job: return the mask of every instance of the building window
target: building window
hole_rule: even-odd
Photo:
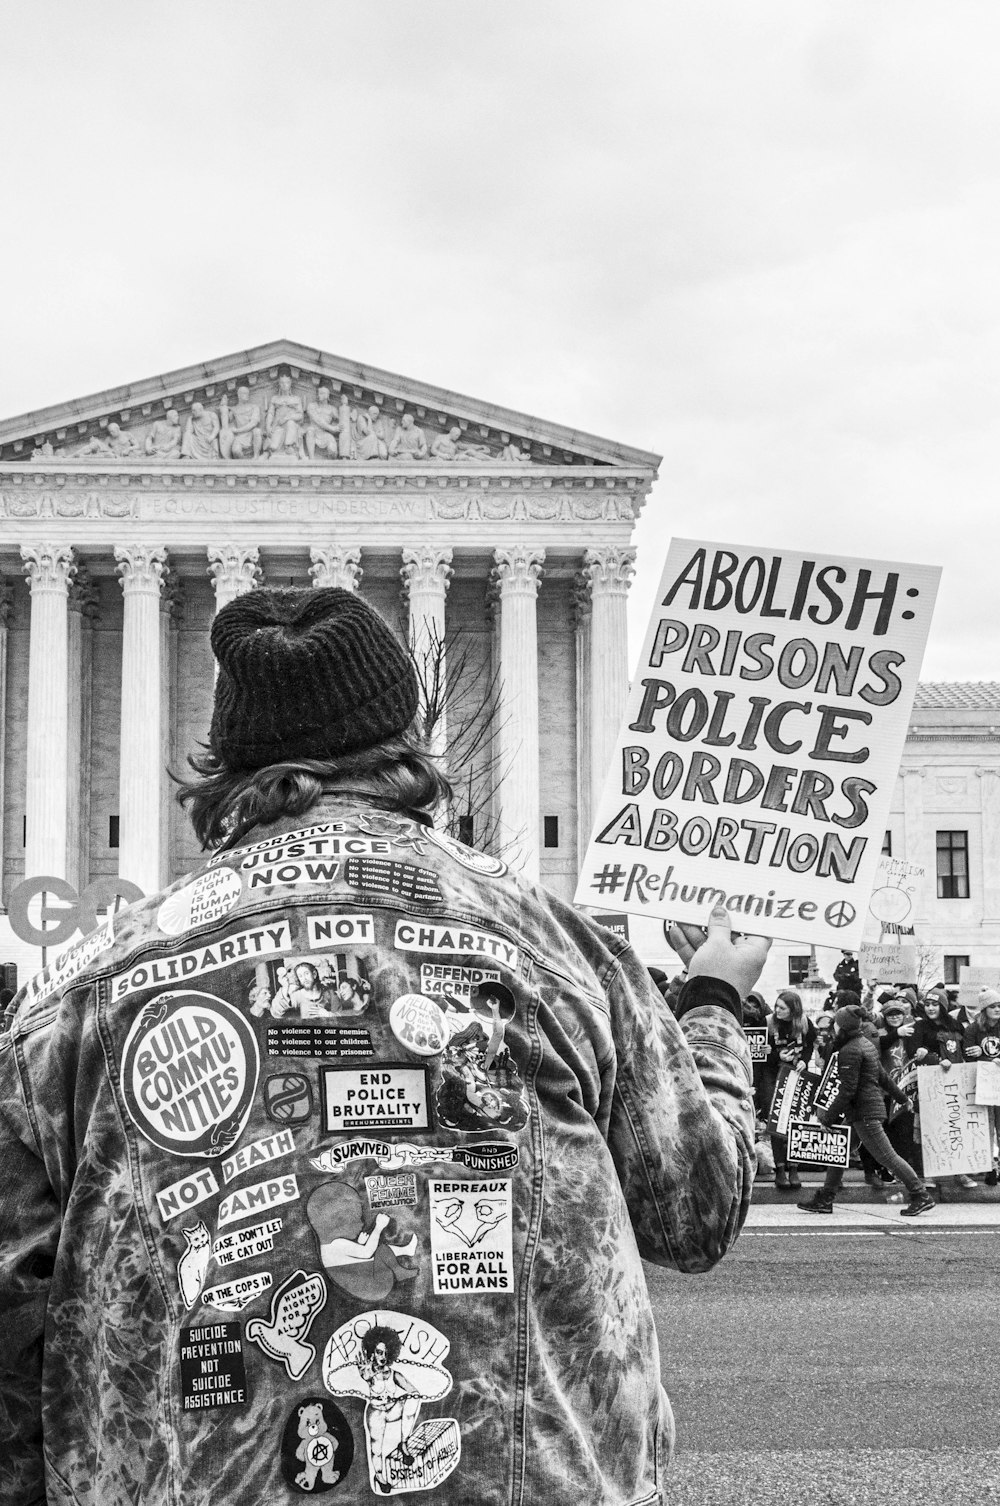
[[[116,849],[119,847],[119,815],[111,815],[109,818],[109,831],[108,844],[109,848]]]
[[[791,955],[788,959],[788,981],[790,986],[797,986],[805,983],[809,975],[810,957],[809,953],[802,955]]]
[[[943,954],[943,965],[944,971],[943,980],[946,985],[956,985],[960,983],[960,968],[970,966],[970,956],[958,954]]]
[[[558,816],[544,816],[544,846],[547,848],[555,848],[559,846],[558,820]]]
[[[458,816],[458,840],[467,846],[472,846],[474,841],[474,817],[470,814],[466,814]]]
[[[968,831],[937,831],[936,836],[937,897],[944,899],[964,899],[969,897],[968,858]]]
[[[892,856],[892,834],[890,830],[885,830],[881,851],[882,854]]]

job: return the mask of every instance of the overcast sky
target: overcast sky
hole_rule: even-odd
[[[632,652],[637,655],[670,534],[944,564],[944,576],[923,679],[999,679],[997,436],[1000,341],[1000,10],[994,0],[697,0],[620,4],[448,0],[347,6],[332,0],[175,0],[168,6],[122,0],[14,0],[0,16],[0,150],[3,160],[0,416],[18,413],[284,337],[664,454],[659,480],[636,532],[640,567],[632,593]]]

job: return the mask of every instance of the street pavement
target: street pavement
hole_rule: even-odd
[[[755,1206],[736,1248],[712,1272],[696,1277],[646,1267],[661,1346],[662,1375],[677,1419],[677,1447],[665,1497],[666,1506],[966,1506],[1000,1502],[1000,1203],[946,1204],[914,1220],[899,1218],[899,1204],[859,1201],[842,1205],[829,1217],[798,1212],[792,1204]]]

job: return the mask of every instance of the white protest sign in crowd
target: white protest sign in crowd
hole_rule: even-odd
[[[916,947],[912,945],[889,945],[874,943],[862,943],[859,956],[859,970],[862,977],[873,982],[896,984],[910,984],[917,979]]]
[[[863,929],[940,575],[938,567],[869,561],[743,546],[673,540],[575,896],[576,903],[669,919],[703,920],[710,905],[722,900],[738,928],[805,943],[857,949]]]
[[[918,1084],[921,1144],[924,1174],[930,1177],[990,1171],[993,1165],[990,1108],[976,1102],[977,1064],[962,1062],[943,1072],[939,1066],[918,1067]]]
[[[921,886],[926,876],[926,868],[922,865],[881,852],[876,869],[873,887],[869,903],[869,912],[881,925],[883,930],[912,933],[912,923]]]

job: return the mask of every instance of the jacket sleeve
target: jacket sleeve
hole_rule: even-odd
[[[0,1499],[8,1506],[29,1506],[46,1501],[43,1471],[41,1393],[43,1337],[49,1288],[60,1227],[60,1206],[39,1153],[17,1067],[15,1047],[9,1034],[0,1039],[0,1330],[3,1336],[0,1346]]]
[[[604,984],[609,1001],[615,1054],[608,1142],[624,1192],[640,1253],[645,1260],[687,1272],[705,1271],[719,1261],[733,1243],[747,1215],[756,1163],[751,1064],[736,990],[714,978],[690,979],[681,991],[676,1019],[667,1011],[634,953],[629,948],[618,956]]]
[[[881,1064],[879,1070],[879,1085],[883,1092],[889,1094],[896,1102],[905,1107],[910,1107],[910,1101],[900,1088],[897,1083]]]

